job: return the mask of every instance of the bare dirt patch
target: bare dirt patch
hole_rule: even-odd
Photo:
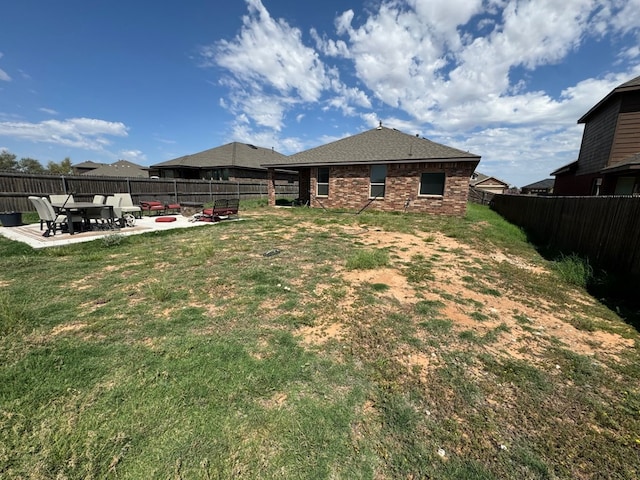
[[[331,324],[325,324],[318,326],[309,326],[300,328],[299,332],[302,337],[304,343],[308,345],[321,345],[333,339],[342,339],[346,333],[346,326],[342,323],[333,323]]]
[[[66,333],[78,331],[88,326],[87,324],[82,322],[75,322],[73,323],[69,323],[55,326],[51,331],[51,336],[55,336]]]
[[[360,242],[367,247],[384,248],[389,251],[392,265],[381,269],[345,271],[339,272],[349,289],[344,301],[345,316],[339,326],[349,325],[349,303],[354,297],[355,289],[365,283],[387,285],[388,289],[382,290],[377,294],[392,298],[403,304],[414,304],[420,299],[439,298],[445,306],[441,309],[442,317],[453,321],[453,330],[458,333],[469,330],[480,337],[499,327],[503,329],[485,348],[497,354],[537,362],[552,342],[564,344],[578,354],[606,356],[614,360],[620,352],[633,346],[633,342],[616,334],[601,331],[589,332],[576,329],[565,320],[571,313],[570,305],[553,305],[546,301],[532,302],[507,292],[500,295],[484,294],[475,289],[462,279],[469,276],[469,261],[490,267],[501,262],[506,262],[527,274],[539,276],[550,275],[547,270],[517,257],[497,251],[488,256],[438,232],[430,233],[407,234],[355,227],[344,228],[345,233],[357,235]],[[410,263],[416,256],[438,258],[432,271],[434,279],[426,285],[414,285],[408,282],[401,268],[402,264]],[[430,357],[414,352],[408,352],[402,362],[408,366],[427,371],[433,363]],[[302,331],[306,343],[318,343],[318,332],[327,327],[321,325]],[[576,293],[576,302],[587,306],[594,302],[590,297]],[[529,318],[531,325],[527,329],[517,322],[517,316]],[[340,333],[345,333],[341,326]]]

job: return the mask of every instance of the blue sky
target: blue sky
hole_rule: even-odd
[[[383,124],[483,156],[478,170],[519,187],[549,177],[551,170],[577,159],[583,128],[576,120],[616,86],[640,74],[640,0],[431,0],[290,2],[282,0],[238,0],[231,2],[195,0],[167,1],[23,0],[2,3],[0,16],[0,147],[18,156],[58,162],[69,156],[74,164],[88,160],[111,163],[121,158],[147,166],[238,140],[291,154]]]

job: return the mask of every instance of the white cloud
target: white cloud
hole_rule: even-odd
[[[626,33],[632,30],[638,29],[640,22],[640,0],[612,0],[611,3],[620,8],[614,14],[612,21],[612,25],[621,32]]]
[[[4,70],[0,69],[0,80],[8,82],[12,80],[11,78]],[[1,51],[0,54],[0,60],[4,55]]]
[[[137,162],[143,162],[147,160],[146,155],[142,151],[133,149],[135,150],[124,150],[120,151],[119,156],[123,159],[136,163]]]
[[[27,140],[38,143],[48,143],[92,150],[101,150],[109,143],[108,136],[118,136],[123,137],[128,135],[128,129],[122,122],[110,122],[98,119],[80,118],[73,118],[62,121],[56,120],[49,120],[38,123],[20,122],[0,122],[0,135],[11,137],[15,139]]]
[[[381,115],[385,123],[408,132],[427,132],[434,141],[452,139],[483,156],[488,165],[504,165],[517,180],[527,170],[546,177],[550,171],[578,156],[582,127],[575,122],[616,85],[640,74],[639,48],[629,41],[609,63],[618,73],[555,86],[553,91],[545,91],[546,81],[539,76],[538,69],[571,61],[588,42],[619,42],[622,36],[640,38],[640,0],[446,0],[382,0],[375,9],[357,13],[350,9],[336,16],[332,33],[319,32],[315,27],[309,30],[312,46],[304,45],[302,32],[281,19],[273,19],[260,0],[246,0],[249,12],[238,35],[233,40],[222,40],[200,52],[207,65],[221,68],[228,74],[221,82],[231,93],[220,103],[236,116],[237,133],[252,138],[265,138],[251,126],[285,133],[289,111],[316,108],[342,113],[343,117],[359,118],[370,127],[376,126]],[[297,145],[295,139],[280,144]],[[299,123],[300,113],[290,116]],[[341,135],[347,127],[339,126]]]
[[[40,110],[38,111],[52,115],[56,115],[59,113],[55,110],[43,107],[42,107],[38,109]]]
[[[324,66],[316,52],[302,43],[300,30],[291,27],[283,20],[275,21],[259,0],[247,0],[250,14],[243,17],[243,26],[239,34],[231,41],[221,40],[215,44],[201,49],[200,54],[203,59],[203,67],[216,65],[227,70],[233,79],[227,81],[236,86],[236,93],[232,100],[250,117],[260,125],[279,129],[282,123],[282,114],[287,105],[302,102],[317,102],[327,85]],[[256,95],[263,98],[255,100]]]

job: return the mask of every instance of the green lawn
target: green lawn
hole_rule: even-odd
[[[541,257],[522,232],[484,207],[470,205],[466,219],[366,212],[360,215],[309,209],[269,209],[255,202],[240,209],[244,220],[199,228],[117,238],[36,251],[0,236],[0,478],[226,479],[231,478],[377,479],[418,478],[453,479],[640,478],[640,351],[637,331],[611,310],[588,295],[579,279]]]

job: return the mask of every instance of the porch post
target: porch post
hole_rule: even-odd
[[[275,178],[275,173],[273,168],[267,168],[267,178],[268,200],[268,205],[274,207],[276,204]]]

